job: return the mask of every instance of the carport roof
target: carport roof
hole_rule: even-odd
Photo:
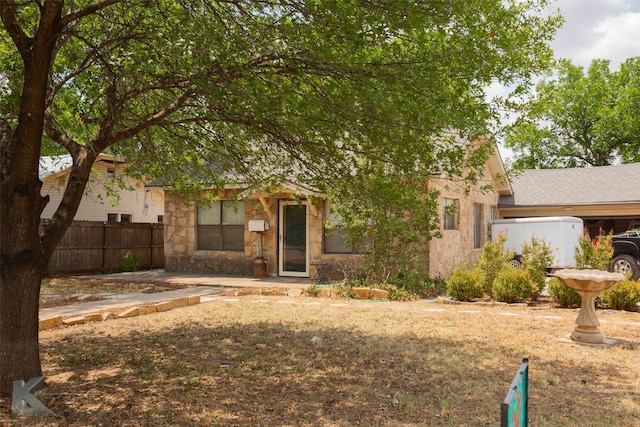
[[[581,168],[526,170],[511,180],[513,190],[513,194],[509,196],[501,196],[499,200],[499,207],[553,206],[599,205],[610,204],[631,204],[640,203],[640,163],[624,164],[625,165]]]

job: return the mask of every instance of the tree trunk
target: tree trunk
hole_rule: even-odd
[[[39,350],[38,327],[38,314],[40,283],[46,267],[38,260],[32,260],[10,265],[4,264],[0,276],[0,396],[5,397],[11,396],[13,381],[22,379],[27,381],[31,378],[42,375]]]

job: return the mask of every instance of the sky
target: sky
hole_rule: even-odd
[[[631,57],[640,56],[640,0],[557,0],[550,5],[550,13],[559,10],[565,21],[563,25],[557,32],[551,46],[555,53],[555,57],[570,59],[574,65],[579,65],[587,69],[593,59],[610,59],[610,71],[618,70],[621,63]],[[505,88],[495,84],[489,89],[488,96],[506,94]],[[513,157],[513,152],[499,144],[503,161]]]
[[[574,64],[588,67],[593,59],[610,59],[612,70],[618,69],[619,65],[628,58],[640,55],[640,0],[559,0],[552,4],[553,9],[558,9],[565,20],[563,27],[559,29],[551,46],[555,53],[557,58],[570,58]]]

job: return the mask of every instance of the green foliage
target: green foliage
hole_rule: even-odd
[[[562,307],[568,307],[568,308],[580,306],[581,302],[581,298],[579,294],[564,284],[561,280],[556,277],[552,277],[548,283],[548,291],[555,303]]]
[[[612,236],[599,236],[592,242],[588,234],[582,234],[575,249],[575,257],[577,268],[589,268],[601,270],[607,270],[611,262],[614,251],[612,245]]]
[[[530,299],[538,290],[538,285],[531,278],[528,271],[510,266],[499,271],[495,277],[493,284],[492,293],[493,297],[498,301],[511,303],[524,301]]]
[[[418,297],[415,292],[410,291],[399,286],[393,283],[385,282],[374,285],[375,288],[385,290],[389,293],[389,299],[396,301],[409,301],[417,299]]]
[[[503,233],[501,233],[492,241],[485,243],[478,258],[478,266],[482,273],[482,287],[485,294],[492,295],[494,279],[500,271],[510,267],[510,263],[513,258],[513,252],[504,250],[504,245],[508,237]]]
[[[449,278],[446,280],[447,292],[452,298],[462,301],[468,301],[477,298],[481,298],[483,295],[483,273],[477,268],[468,270],[465,265],[454,270]]]
[[[316,297],[319,295],[320,291],[320,287],[314,284],[313,284],[307,288],[306,292],[309,296]]]
[[[640,113],[640,57],[626,59],[618,71],[610,71],[609,60],[595,59],[587,70],[566,60],[559,61],[557,72],[537,85],[534,97],[526,104],[525,114],[508,130],[504,144],[515,152],[515,168],[542,168],[596,166],[610,165],[618,158],[624,163],[640,162],[640,140],[637,136],[640,128],[637,118]]]
[[[135,255],[132,251],[128,251],[124,256],[120,267],[122,271],[129,272],[134,272],[139,270],[139,263]]]
[[[527,272],[532,281],[536,286],[536,290],[533,295],[533,297],[537,297],[543,290],[546,284],[546,270],[551,264],[553,260],[553,253],[550,247],[544,240],[540,240],[533,236],[530,243],[524,243],[522,249],[522,269]]]
[[[625,280],[620,282],[615,286],[602,292],[599,297],[600,301],[612,309],[631,311],[638,311],[637,303],[640,302],[640,282],[631,280]]]

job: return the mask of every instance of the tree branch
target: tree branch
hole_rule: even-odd
[[[114,4],[122,2],[122,0],[103,0],[88,6],[75,12],[69,14],[64,17],[61,22],[63,27],[74,21],[78,20],[84,17],[92,14],[99,10],[104,9]]]
[[[32,40],[23,30],[17,20],[17,6],[15,2],[15,1],[6,0],[0,1],[0,16],[7,31],[15,44],[23,59],[27,56]]]

